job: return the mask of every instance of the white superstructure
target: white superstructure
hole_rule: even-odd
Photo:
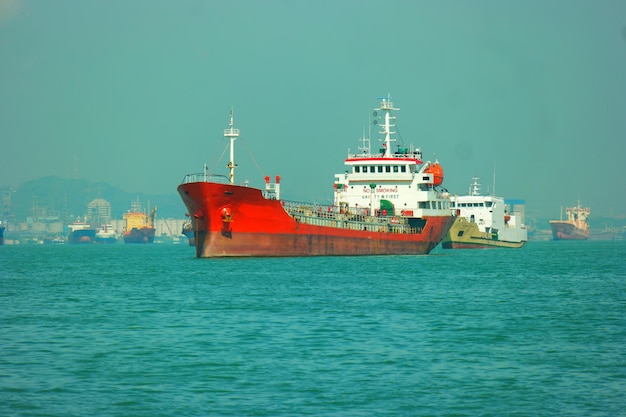
[[[475,177],[470,187],[470,191],[468,195],[458,196],[451,196],[452,209],[458,216],[466,218],[469,222],[474,223],[478,226],[479,231],[495,237],[500,241],[517,242],[527,241],[527,231],[524,221],[523,204],[507,204],[505,200],[501,197],[493,196],[485,196],[480,194],[480,185],[477,178]]]
[[[381,98],[381,106],[373,111],[373,124],[380,127],[380,145],[378,152],[372,153],[369,138],[361,138],[362,144],[357,153],[349,153],[345,161],[346,171],[342,174],[336,174],[334,184],[334,205],[349,210],[360,210],[371,215],[412,217],[440,216],[448,214],[450,209],[449,193],[439,186],[443,179],[443,170],[437,161],[423,163],[421,150],[412,146],[406,147],[396,144],[395,117],[392,112],[399,110],[393,107],[391,96]],[[394,145],[396,150],[391,150]]]

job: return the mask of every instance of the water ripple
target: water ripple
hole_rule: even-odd
[[[626,384],[626,241],[565,244],[534,241],[521,250],[469,251],[437,251],[431,256],[197,260],[190,248],[178,246],[48,247],[39,246],[1,247],[0,258],[4,268],[0,273],[0,414],[22,416],[118,415],[147,416],[362,416],[421,415],[444,416],[559,415],[624,416]]]

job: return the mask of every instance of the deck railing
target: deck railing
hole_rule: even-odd
[[[305,224],[354,230],[364,230],[378,232],[402,233],[411,234],[422,232],[416,228],[410,226],[407,218],[391,216],[373,216],[368,214],[369,210],[366,208],[354,208],[344,209],[343,207],[322,205],[281,200],[281,202],[286,212],[298,222]]]
[[[225,183],[229,183],[229,179],[227,176],[223,175],[208,173],[194,173],[185,175],[182,181],[183,184],[197,182],[208,182]]]

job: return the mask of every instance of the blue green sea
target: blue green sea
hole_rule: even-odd
[[[0,245],[0,416],[533,416],[626,416],[626,241],[530,242],[522,249],[478,250],[436,250],[425,256],[214,259],[195,259],[193,249],[185,245]]]

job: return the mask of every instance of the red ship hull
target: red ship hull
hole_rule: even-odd
[[[129,231],[123,233],[123,239],[126,244],[152,244],[155,236],[155,228],[144,227],[139,229],[135,228]]]
[[[201,258],[212,257],[272,256],[383,255],[402,255],[427,254],[440,243],[454,221],[454,216],[434,216],[422,219],[420,231],[413,233],[394,233],[393,229],[382,231],[367,230],[367,226],[359,230],[329,226],[335,220],[326,218],[325,225],[305,224],[288,214],[280,200],[265,199],[260,189],[234,185],[209,182],[192,182],[179,185],[178,191],[194,223],[196,256]],[[336,222],[341,223],[341,219],[337,218]]]
[[[589,229],[585,230],[577,227],[569,222],[563,221],[550,221],[553,237],[554,240],[588,240],[589,236]]]

